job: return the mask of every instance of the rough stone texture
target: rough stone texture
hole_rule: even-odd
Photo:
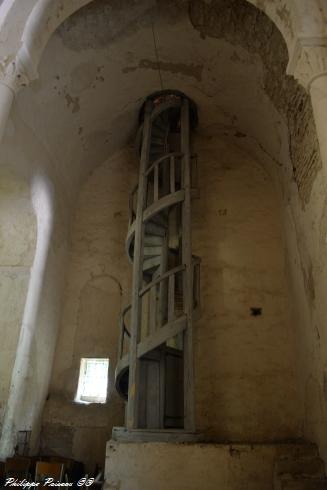
[[[243,0],[213,0],[209,2],[201,0],[190,0],[190,19],[195,28],[200,32],[202,37],[209,36],[226,40],[233,44],[240,45],[251,53],[260,56],[264,69],[264,89],[278,110],[286,118],[289,129],[289,148],[293,169],[294,178],[303,204],[309,202],[312,186],[317,173],[321,168],[321,161],[311,104],[310,97],[294,78],[286,75],[288,56],[286,45],[279,31],[270,19],[261,11]],[[290,15],[286,7],[280,14]]]
[[[257,490],[273,490],[273,468],[275,459],[281,454],[302,451],[302,447],[294,445],[240,445],[157,443],[119,443],[110,440],[107,445],[106,476],[105,490],[197,490],[201,489],[210,490],[238,490],[242,489]]]

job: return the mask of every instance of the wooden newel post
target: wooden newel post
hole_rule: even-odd
[[[193,343],[193,318],[192,282],[193,278],[192,267],[192,249],[191,226],[191,186],[190,163],[190,117],[189,102],[185,97],[182,102],[181,117],[181,149],[183,156],[183,185],[185,196],[182,206],[182,258],[185,268],[183,282],[183,294],[184,312],[187,317],[187,327],[184,333],[184,430],[195,431],[194,386]]]
[[[151,113],[153,104],[151,100],[146,102],[143,131],[143,139],[141,153],[139,176],[135,225],[135,235],[134,250],[133,273],[131,319],[131,335],[129,357],[129,378],[128,391],[127,414],[126,424],[128,429],[133,429],[138,427],[138,407],[140,362],[137,356],[137,345],[139,340],[141,317],[141,299],[139,296],[139,292],[142,287],[143,251],[143,238],[144,234],[143,211],[145,206],[146,192],[145,184],[146,180],[145,175],[146,167],[148,160],[151,136]]]

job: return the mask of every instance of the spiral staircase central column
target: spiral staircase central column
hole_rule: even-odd
[[[187,327],[184,332],[184,428],[191,431],[195,430],[194,403],[194,379],[193,356],[193,319],[192,321],[193,314],[192,293],[193,289],[192,254],[191,227],[191,186],[190,163],[190,126],[189,103],[187,99],[183,99],[181,114],[181,149],[183,156],[183,177],[182,182],[185,194],[184,200],[182,204],[182,260],[185,267],[185,272],[183,278],[183,288],[184,310],[187,320]]]

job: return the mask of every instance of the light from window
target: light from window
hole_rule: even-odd
[[[99,358],[82,358],[81,360],[78,387],[75,401],[79,403],[106,403],[107,398],[108,378],[109,359]]]

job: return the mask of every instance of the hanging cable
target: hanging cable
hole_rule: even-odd
[[[161,89],[162,91],[163,89],[163,82],[161,73],[159,57],[157,44],[155,34],[153,18],[151,15],[151,24],[153,40],[154,47],[154,51],[157,65],[158,73]]]

